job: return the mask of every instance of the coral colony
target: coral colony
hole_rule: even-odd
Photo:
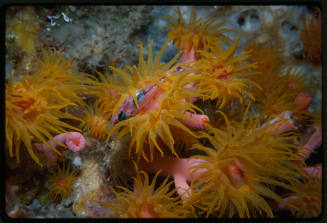
[[[259,19],[256,8],[228,7],[219,6],[223,15],[245,15],[237,19],[239,26],[244,26],[244,32],[239,31],[215,14],[207,18],[195,12],[201,7],[179,7],[165,6],[172,12],[160,19],[166,22],[161,31],[167,35],[159,48],[155,39],[143,42],[138,36],[138,47],[134,48],[138,55],[130,56],[135,63],[125,64],[123,60],[112,60],[101,67],[94,57],[115,46],[113,42],[104,49],[95,47],[90,56],[76,56],[68,46],[63,46],[60,39],[41,41],[41,34],[51,26],[58,31],[66,28],[55,25],[61,21],[78,30],[76,18],[69,18],[69,12],[83,18],[102,12],[102,8],[65,7],[54,10],[27,6],[7,8],[6,31],[6,69],[10,71],[5,87],[6,191],[6,211],[8,216],[15,218],[24,217],[167,218],[270,218],[287,216],[312,218],[321,215],[322,187],[322,159],[314,163],[311,158],[322,144],[321,102],[313,103],[319,94],[320,81],[313,81],[313,75],[284,63],[287,55],[259,38],[244,42],[243,38],[247,38],[249,12],[252,19]],[[319,71],[321,62],[321,12],[319,8],[304,8],[298,29],[299,42],[303,44],[300,53],[292,52],[293,64],[304,63]],[[107,6],[106,10],[115,15],[115,9],[121,10],[129,24],[141,17],[149,14],[149,7],[118,6]],[[91,35],[88,44],[103,35],[108,42],[109,34],[97,26],[98,35]],[[275,27],[274,22],[263,19],[262,26],[267,32]],[[271,8],[270,14],[279,10],[279,14],[292,14],[283,8]],[[279,19],[279,23],[285,30],[285,20]],[[169,57],[164,53],[168,50],[175,53]],[[218,9],[212,6],[211,12]]]

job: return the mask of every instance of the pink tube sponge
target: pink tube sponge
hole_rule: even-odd
[[[274,131],[274,135],[277,135],[287,130],[297,129],[296,128],[296,126],[294,124],[292,119],[291,118],[292,112],[290,111],[285,111],[281,113],[278,116],[273,119],[269,121],[264,123],[260,128],[263,128],[267,126],[267,130],[272,131]]]
[[[304,147],[304,149],[300,151],[300,155],[304,160],[310,157],[311,153],[319,147],[322,143],[322,132],[320,127],[316,126],[315,125],[315,130],[307,142],[303,147]]]
[[[204,129],[208,126],[210,121],[209,120],[208,116],[206,115],[197,114],[193,114],[189,112],[185,112],[186,115],[192,118],[192,120],[185,120],[187,119],[181,120],[184,124],[193,129],[200,130]]]
[[[63,151],[64,149],[63,145],[66,145],[67,149],[72,150],[70,151],[76,152],[81,151],[85,146],[85,139],[82,134],[81,134],[77,132],[69,132],[67,133],[63,133],[55,136],[52,140],[48,140],[48,146],[44,143],[35,143],[34,146],[37,150],[41,152],[45,155],[46,159],[47,166],[49,166],[53,165],[57,162],[58,156],[56,153],[60,154],[59,151]],[[48,147],[51,146],[52,148]]]
[[[321,181],[322,177],[322,167],[320,163],[319,165],[318,165],[314,167],[308,167],[303,169],[307,172],[307,173],[309,176],[320,179]]]
[[[65,143],[68,149],[74,152],[77,152],[83,150],[85,146],[85,139],[82,134],[81,134],[77,132],[69,132],[71,133],[67,133],[66,136]]]

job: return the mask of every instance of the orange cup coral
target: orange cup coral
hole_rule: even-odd
[[[179,7],[176,7],[175,10],[178,15],[177,19],[170,16],[166,16],[165,18],[169,19],[171,23],[168,23],[165,30],[169,30],[168,35],[168,39],[175,42],[177,48],[179,47],[185,51],[188,51],[192,48],[196,50],[201,49],[206,50],[210,46],[216,43],[217,41],[221,43],[222,42],[231,41],[231,39],[224,34],[227,32],[232,32],[233,30],[221,27],[226,23],[224,22],[214,24],[218,18],[210,18],[203,22],[202,18],[196,19],[197,15],[193,7],[188,24],[184,19]]]
[[[63,55],[52,51],[48,52],[43,50],[43,59],[38,61],[33,69],[35,74],[29,76],[25,76],[19,81],[13,82],[12,77],[6,85],[6,99],[5,103],[6,113],[6,140],[11,158],[14,156],[14,148],[17,161],[19,163],[19,152],[22,141],[33,160],[42,167],[42,165],[33,150],[32,142],[41,142],[59,154],[56,149],[49,145],[47,141],[52,139],[54,134],[64,133],[69,129],[80,131],[79,129],[61,120],[62,119],[74,119],[80,121],[80,119],[63,110],[69,106],[75,106],[79,103],[83,103],[82,98],[78,95],[83,92],[87,94],[87,85],[88,77],[81,74],[74,75],[72,71],[72,66],[71,61],[62,59]]]
[[[156,173],[151,183],[149,181],[149,176],[143,171],[139,171],[136,164],[134,162],[137,174],[134,178],[134,187],[133,191],[124,187],[118,186],[121,191],[120,193],[111,188],[116,197],[112,203],[108,203],[97,201],[95,202],[115,211],[115,216],[110,217],[135,218],[178,218],[190,216],[190,209],[183,205],[178,196],[174,196],[175,190],[168,189],[173,182],[167,183],[168,179],[167,176],[160,186],[156,188],[156,184],[157,178],[160,173],[160,171]]]
[[[48,177],[48,182],[50,186],[50,192],[53,198],[53,199],[58,200],[64,198],[66,198],[71,190],[77,177],[78,172],[74,170],[71,170],[70,165],[66,165],[65,162],[62,167],[58,166],[57,171],[52,171],[52,174]]]
[[[240,36],[240,34],[237,39],[229,49],[225,50],[218,44],[209,48],[211,52],[203,51],[198,51],[201,57],[196,63],[193,69],[199,72],[202,77],[196,86],[204,91],[205,93],[203,97],[205,100],[210,99],[218,99],[217,106],[221,109],[229,100],[237,98],[242,104],[243,100],[243,94],[247,95],[250,99],[254,100],[255,99],[253,95],[250,91],[250,85],[258,88],[258,85],[254,82],[250,80],[250,77],[260,74],[259,72],[252,70],[257,67],[256,63],[250,63],[246,60],[250,57],[249,53],[245,53],[235,57],[234,55]]]
[[[199,165],[193,167],[191,173],[200,170],[204,173],[193,180],[193,192],[190,200],[208,216],[230,217],[237,216],[241,218],[255,216],[259,213],[272,218],[273,213],[268,203],[266,198],[275,200],[281,203],[286,203],[272,188],[279,186],[291,191],[296,191],[296,187],[300,182],[293,176],[305,176],[304,171],[293,162],[301,158],[295,153],[299,148],[288,142],[296,136],[283,133],[276,135],[267,125],[263,128],[259,128],[258,121],[254,119],[247,120],[245,116],[242,122],[238,123],[230,122],[224,114],[227,128],[223,129],[210,128],[207,133],[201,133],[203,137],[210,141],[212,148],[197,144],[193,147],[203,151],[208,155],[196,155],[191,157],[206,161]]]

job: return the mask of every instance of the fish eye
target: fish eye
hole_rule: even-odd
[[[288,111],[286,112],[285,113],[284,118],[292,121],[293,119],[293,112],[292,111]]]
[[[118,120],[121,121],[127,119],[127,117],[126,113],[122,111],[123,112],[120,112],[118,116]]]
[[[143,99],[145,96],[146,92],[143,88],[143,90],[137,92],[136,95],[137,103],[140,103]],[[135,101],[133,100],[132,101],[135,108],[136,106]]]
[[[137,101],[138,103],[142,100],[145,95],[145,90],[144,89],[142,90],[138,92],[137,91],[136,98],[137,96]]]
[[[180,66],[178,66],[176,70],[179,72],[182,72],[183,70],[184,69]]]

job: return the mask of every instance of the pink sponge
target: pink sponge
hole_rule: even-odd
[[[58,155],[59,151],[63,151],[65,148],[62,146],[66,145],[67,149],[71,151],[76,152],[83,150],[85,146],[85,139],[82,134],[81,134],[77,132],[70,132],[66,133],[63,133],[55,136],[52,140],[48,140],[47,144],[43,143],[37,143],[33,144],[36,149],[41,152],[42,152],[46,159],[46,162],[47,166],[55,165],[58,159]]]
[[[77,152],[82,150],[85,146],[85,139],[82,134],[81,134],[77,132],[71,132],[66,134],[66,138],[65,143],[68,149],[74,152]]]

